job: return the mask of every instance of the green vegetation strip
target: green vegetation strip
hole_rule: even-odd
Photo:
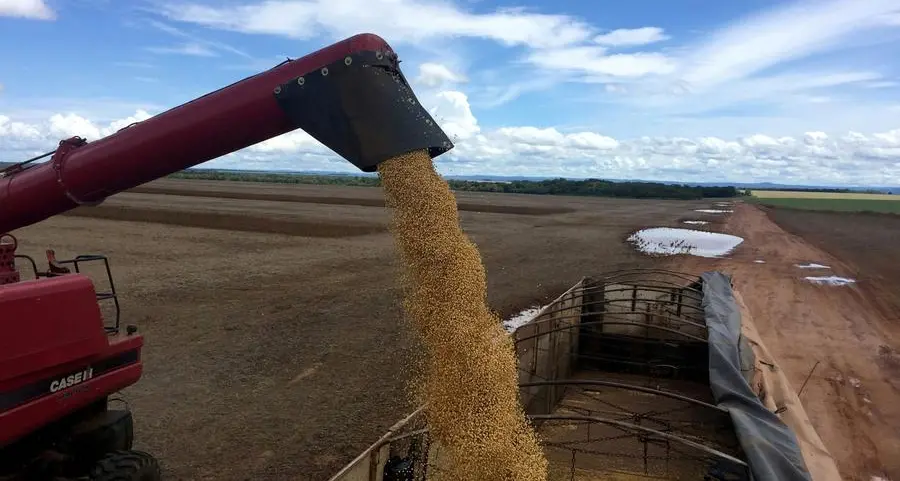
[[[450,187],[455,191],[465,191],[549,195],[562,195],[608,197],[691,200],[707,198],[728,198],[737,196],[738,192],[734,187],[699,187],[683,185],[673,185],[649,182],[617,182],[595,179],[576,180],[558,179],[536,181],[482,182],[459,180],[448,180]],[[283,173],[258,173],[210,170],[189,170],[170,175],[170,178],[229,181],[261,182],[268,183],[329,185],[377,187],[381,185],[380,178],[348,175],[314,175]]]

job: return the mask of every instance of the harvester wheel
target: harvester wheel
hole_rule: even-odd
[[[156,459],[146,453],[139,451],[115,451],[102,458],[90,472],[90,481],[161,481],[160,467]]]

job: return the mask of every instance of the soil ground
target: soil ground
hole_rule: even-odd
[[[673,268],[695,273],[715,269],[729,273],[753,315],[760,333],[797,392],[816,363],[820,361],[800,397],[814,426],[832,454],[845,480],[900,479],[900,360],[900,320],[896,311],[900,303],[900,252],[894,239],[900,225],[900,217],[882,215],[808,212],[768,209],[739,204],[723,224],[710,229],[742,236],[745,240],[727,259],[710,259],[682,256],[669,262]],[[857,279],[856,285],[839,287],[810,284],[804,276],[835,275]],[[827,265],[832,269],[806,270],[794,266],[811,262]]]
[[[42,259],[44,248],[53,247],[60,259],[91,252],[109,255],[122,305],[124,324],[137,324],[146,338],[144,379],[123,393],[135,412],[138,446],[159,456],[169,479],[264,480],[327,479],[411,409],[404,390],[410,374],[407,366],[417,349],[402,320],[393,242],[386,228],[389,214],[381,205],[381,189],[165,180],[148,184],[143,191],[119,194],[97,208],[85,208],[17,231],[21,252]],[[555,297],[584,276],[615,269],[652,266],[657,260],[636,253],[623,241],[632,230],[650,225],[676,225],[708,202],[553,197],[459,192],[462,225],[479,246],[487,267],[490,305],[504,315]]]

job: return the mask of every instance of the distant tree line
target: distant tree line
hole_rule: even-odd
[[[615,182],[597,179],[571,180],[560,178],[536,181],[480,182],[449,180],[448,182],[453,189],[463,191],[478,191],[546,195],[562,195],[635,198],[680,199],[725,198],[738,196],[738,191],[733,187],[705,187],[647,182]]]
[[[172,178],[206,180],[253,182],[268,183],[293,184],[335,185],[348,186],[362,186],[373,187],[380,186],[380,179],[374,175],[319,175],[286,173],[250,172],[219,170],[191,169],[172,174],[167,177]]]
[[[711,187],[668,184],[649,182],[615,182],[598,179],[570,180],[559,178],[536,181],[482,182],[449,179],[448,183],[453,190],[462,191],[509,193],[544,195],[558,195],[687,200],[710,198],[727,198],[739,196],[739,191],[734,187]],[[380,181],[377,176],[339,175],[314,175],[287,173],[257,173],[249,172],[193,169],[172,174],[169,178],[280,183],[380,187]]]

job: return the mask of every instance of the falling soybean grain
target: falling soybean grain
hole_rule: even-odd
[[[542,481],[547,479],[547,463],[538,440],[520,405],[517,381],[517,363],[512,340],[503,329],[500,321],[487,307],[485,271],[477,248],[461,229],[455,199],[448,185],[437,173],[427,152],[417,151],[390,159],[378,166],[388,208],[393,209],[391,227],[403,266],[404,307],[408,318],[422,339],[424,347],[421,373],[414,389],[425,402],[427,420],[433,439],[441,445],[441,465],[429,470],[432,479],[460,481]]]

